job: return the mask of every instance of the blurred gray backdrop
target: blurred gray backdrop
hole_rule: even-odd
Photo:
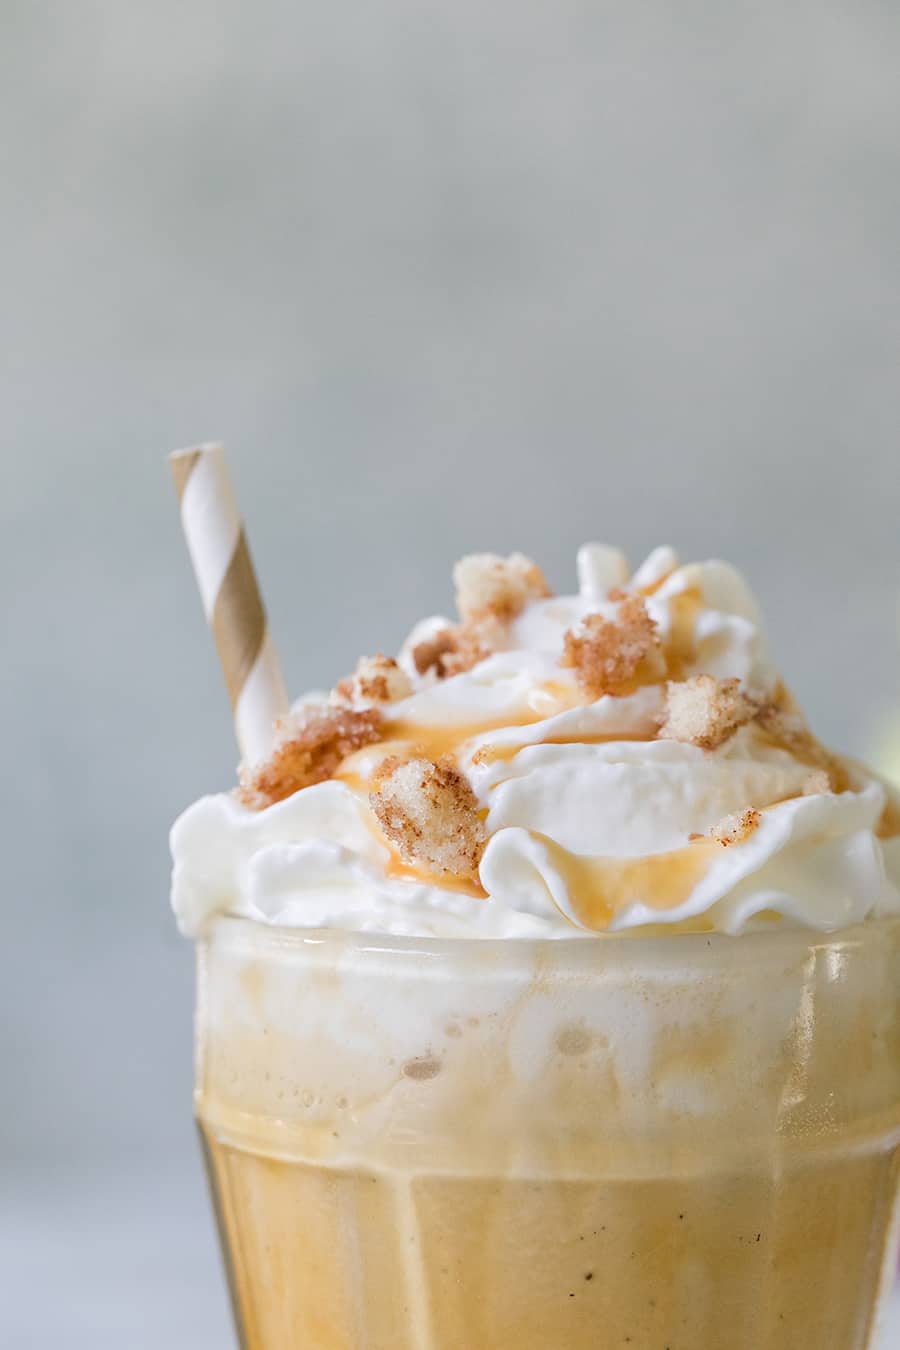
[[[361,651],[394,648],[415,617],[450,604],[450,564],[464,550],[520,548],[539,559],[558,588],[572,584],[576,544],[591,537],[622,543],[635,560],[657,542],[732,558],[755,579],[783,666],[823,736],[854,752],[873,744],[898,692],[900,231],[900,9],[888,0],[701,0],[461,0],[140,2],[7,0],[0,7],[0,375],[5,869],[0,1188],[7,1197],[0,1249],[19,1291],[52,1266],[58,1294],[40,1302],[13,1297],[4,1346],[217,1347],[230,1344],[190,1118],[192,957],[167,911],[167,825],[193,796],[230,783],[236,757],[219,673],[184,554],[164,452],[212,437],[227,442],[279,646],[295,693],[346,672]]]

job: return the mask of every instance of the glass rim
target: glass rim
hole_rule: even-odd
[[[565,938],[535,937],[441,937],[400,935],[335,928],[298,928],[267,923],[245,916],[226,913],[213,916],[196,939],[198,950],[210,947],[222,936],[227,946],[241,945],[241,936],[253,935],[254,944],[262,951],[324,956],[337,950],[358,955],[360,959],[424,958],[436,961],[473,959],[486,965],[517,965],[522,959],[533,964],[536,958],[555,966],[570,965],[578,970],[619,963],[627,966],[676,961],[680,964],[718,964],[720,958],[781,958],[789,954],[823,952],[867,946],[895,927],[900,934],[900,913],[874,916],[839,929],[829,931],[786,925],[732,935],[715,931],[660,933],[658,925],[651,936],[639,928],[614,933],[600,932]]]

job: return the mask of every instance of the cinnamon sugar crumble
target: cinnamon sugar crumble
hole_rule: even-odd
[[[656,624],[649,614],[642,596],[625,595],[619,603],[618,616],[614,621],[599,614],[589,614],[578,629],[571,629],[565,635],[561,665],[575,670],[579,684],[590,697],[597,698],[605,694],[619,695],[631,692],[643,675],[649,680],[660,679],[664,666]]]
[[[466,556],[456,564],[454,571],[457,605],[461,621],[458,625],[449,625],[418,644],[412,651],[413,664],[420,675],[442,679],[466,672],[495,652],[503,650],[508,642],[509,625],[531,601],[549,596],[551,591],[540,568],[522,554],[513,554],[506,559],[490,553]]]
[[[710,838],[716,841],[725,847],[745,842],[755,831],[759,826],[761,818],[760,812],[754,808],[748,808],[743,811],[727,816],[717,823],[710,832]]]
[[[353,675],[337,683],[331,701],[340,704],[352,704],[361,702],[382,703],[396,702],[413,694],[412,682],[395,660],[380,653],[372,657],[361,658]]]
[[[382,716],[377,708],[353,710],[345,708],[323,707],[306,710],[279,723],[276,745],[269,759],[260,764],[242,767],[238,798],[246,807],[257,811],[283,800],[304,788],[331,778],[348,755],[378,740],[381,734]]]
[[[412,656],[417,672],[422,676],[432,673],[439,679],[448,678],[469,670],[502,646],[502,634],[496,625],[486,619],[479,622],[442,629],[434,637],[419,644],[413,649]]]
[[[727,741],[739,727],[753,719],[757,712],[756,707],[741,691],[738,679],[721,681],[702,673],[681,682],[669,682],[667,689],[666,716],[659,732],[660,738],[692,744],[706,751],[716,749]]]
[[[440,630],[431,637],[416,645],[412,651],[412,659],[417,673],[422,676],[435,672],[439,678],[445,677],[449,672],[447,668],[447,659],[457,652],[459,635],[456,628],[448,627]]]
[[[445,672],[448,677],[468,671],[492,654],[501,644],[488,624],[473,625],[463,625],[457,632],[454,652],[446,654],[443,664]]]
[[[507,622],[518,616],[529,602],[552,595],[542,571],[532,560],[517,552],[505,558],[492,554],[474,554],[462,558],[454,568],[454,579],[458,612],[464,624],[488,615]]]
[[[382,764],[376,789],[370,794],[370,804],[385,834],[396,845],[404,861],[467,880],[475,880],[486,837],[486,830],[480,817],[477,799],[468,781],[460,771],[445,761],[434,761],[421,757],[402,762],[394,758]]]

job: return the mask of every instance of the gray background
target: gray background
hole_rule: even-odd
[[[230,1344],[189,1114],[191,955],[168,914],[166,827],[199,792],[230,783],[235,758],[224,696],[182,545],[163,452],[206,438],[226,440],[292,689],[332,682],[363,650],[393,649],[414,617],[449,604],[451,561],[471,548],[522,549],[540,559],[557,587],[571,585],[575,546],[589,536],[622,543],[635,559],[664,539],[691,555],[727,554],[753,576],[784,668],[824,737],[857,752],[876,745],[898,689],[898,362],[900,343],[900,10],[893,2],[657,0],[391,0],[352,6],[329,0],[153,2],[4,0],[0,8],[0,377],[3,657],[4,976],[0,984],[2,1268],[11,1278],[3,1346],[215,1347]]]

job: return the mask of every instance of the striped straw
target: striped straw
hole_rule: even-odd
[[[266,758],[272,747],[274,722],[288,711],[288,699],[277,655],[268,628],[267,618],[221,444],[206,444],[174,453],[169,457],[179,501],[183,527],[206,616],[214,635],[234,717],[237,738],[245,761],[252,764]]]

